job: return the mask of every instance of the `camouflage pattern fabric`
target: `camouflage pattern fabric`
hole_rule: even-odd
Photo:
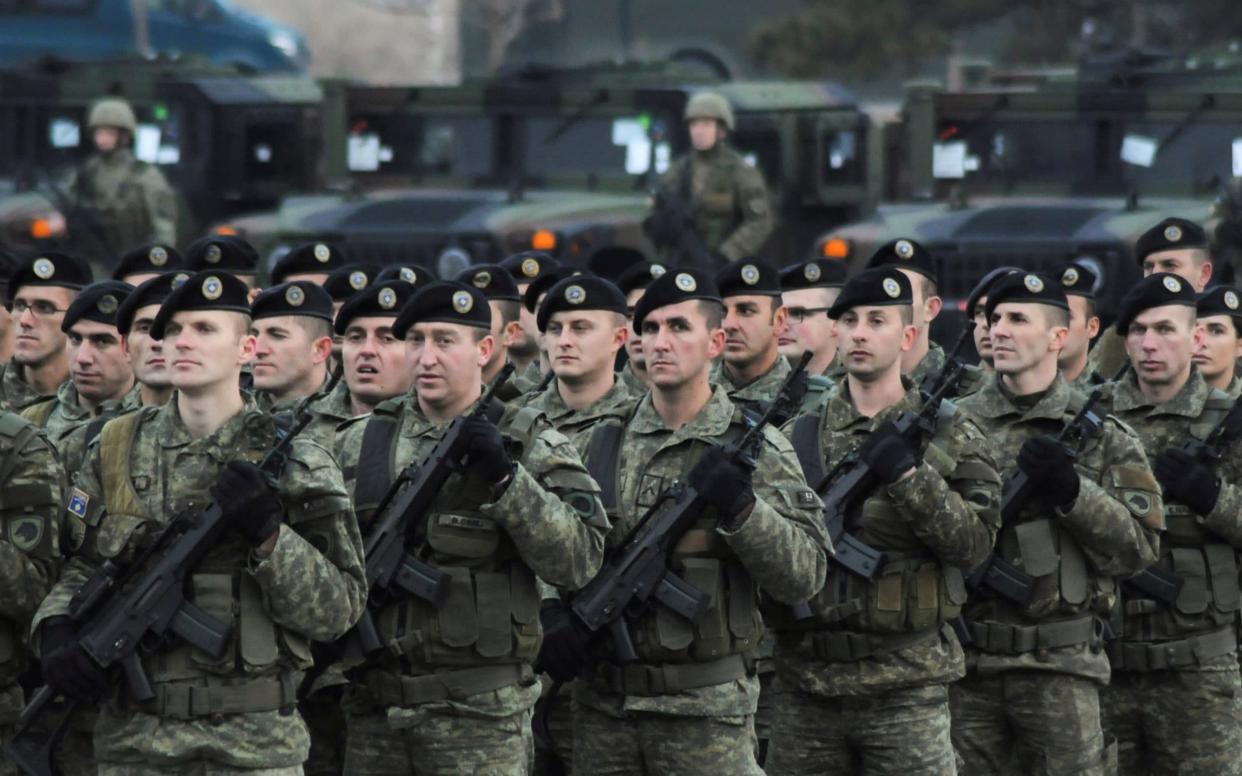
[[[745,161],[737,151],[720,142],[708,152],[693,152],[693,179],[690,184],[690,207],[694,214],[696,231],[709,251],[731,261],[748,256],[759,255],[774,226],[766,185],[759,170]],[[686,174],[688,159],[684,157],[674,161],[662,179],[663,184],[680,195],[684,191],[683,178]],[[676,266],[678,257],[670,253],[664,257]]]
[[[540,385],[545,376],[541,370],[539,359],[536,358],[528,364],[526,368],[515,374],[512,380],[518,390],[524,395],[529,394]]]
[[[916,385],[921,386],[926,378],[940,373],[947,360],[947,354],[939,344],[933,341],[929,346],[929,351],[908,376]],[[981,388],[989,379],[990,375],[977,365],[967,365],[963,371],[956,396],[963,397],[973,394]]]
[[[792,370],[786,358],[778,356],[771,368],[761,376],[744,385],[738,384],[731,375],[728,367],[721,360],[715,380],[725,387],[730,400],[736,405],[751,405],[766,404],[772,400],[786,378]]]
[[[299,776],[304,772],[299,767],[263,768],[252,769],[246,768],[235,768],[209,763],[180,764],[174,769],[126,764],[122,766],[100,764],[98,771],[90,770],[90,776],[126,776]],[[76,776],[74,773],[65,776]]]
[[[21,367],[10,361],[5,363],[0,363],[0,411],[11,412],[20,412],[31,404],[53,397],[41,395],[23,380]]]
[[[295,685],[300,672],[310,666],[308,640],[331,640],[343,634],[361,614],[364,598],[361,541],[338,467],[328,452],[308,439],[296,438],[277,490],[286,514],[271,555],[259,560],[240,539],[228,533],[191,574],[191,588],[206,591],[191,598],[209,611],[232,622],[234,635],[244,631],[259,639],[271,632],[270,651],[259,644],[242,667],[237,643],[222,662],[199,664],[188,646],[175,643],[144,657],[144,664],[156,687],[233,685],[266,679]],[[76,478],[68,509],[81,524],[64,573],[40,608],[32,629],[48,617],[66,615],[73,592],[105,558],[128,564],[165,523],[184,509],[206,506],[220,467],[234,459],[258,461],[275,442],[274,421],[250,403],[214,433],[194,440],[182,422],[175,401],[161,407],[145,408],[129,454],[128,472],[135,502],[111,512],[104,490],[102,444],[93,443]],[[143,712],[108,701],[95,728],[95,751],[103,767],[140,772],[144,767],[159,770],[299,768],[310,748],[305,726],[298,715],[274,710],[182,719]],[[204,597],[222,572],[242,581],[234,583],[232,601]],[[237,601],[238,587],[257,586],[261,610]]]
[[[177,245],[177,207],[175,194],[157,166],[137,160],[129,149],[118,149],[110,154],[93,154],[82,167],[74,170],[65,187],[67,196],[85,212],[79,217],[89,221],[84,225],[87,230],[97,230],[111,254],[116,255],[135,246],[154,243]],[[101,248],[92,245],[92,238],[82,238],[83,247],[93,253]]]
[[[632,366],[628,365],[618,374],[618,381],[628,392],[633,400],[636,402],[644,397],[649,389],[635,376]]]
[[[338,429],[340,425],[354,417],[348,386],[343,378],[332,391],[313,400],[308,408],[313,418],[302,433],[337,455],[339,461],[338,438]]]
[[[92,420],[101,417],[119,415],[141,408],[140,386],[136,384],[120,399],[103,402],[94,414],[81,406],[77,389],[72,381],[67,381],[59,389],[43,425],[44,431],[55,447],[61,459],[70,468],[75,470],[84,457],[86,442],[86,430]],[[22,411],[23,417],[37,423],[37,415],[44,414],[43,404],[35,404]]]
[[[625,420],[632,412],[638,401],[618,379],[609,391],[595,403],[583,410],[574,410],[565,403],[560,394],[557,380],[553,379],[544,391],[538,394],[528,394],[520,400],[519,405],[541,412],[559,432],[568,437],[581,454],[585,454],[592,431],[598,423],[610,419]]]
[[[1125,338],[1117,332],[1115,328],[1110,326],[1098,335],[1090,353],[1086,372],[1094,372],[1104,376],[1112,376],[1116,374],[1128,359],[1125,347]]]

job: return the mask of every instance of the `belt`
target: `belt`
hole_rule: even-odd
[[[120,701],[125,708],[162,717],[187,720],[205,717],[222,717],[226,715],[275,711],[292,712],[296,705],[296,690],[301,678],[301,673],[289,673],[276,678],[250,680],[238,684],[199,686],[181,683],[155,685],[155,698],[147,701],[134,701],[122,692]]]
[[[739,654],[704,663],[650,665],[637,663],[622,665],[604,663],[597,666],[595,676],[614,692],[632,696],[653,696],[717,685],[755,675],[754,661]]]
[[[1181,640],[1153,642],[1114,642],[1109,645],[1108,653],[1113,671],[1146,672],[1187,667],[1206,662],[1211,659],[1230,654],[1237,650],[1237,636],[1232,627],[1227,626],[1216,630],[1194,635]]]
[[[974,647],[985,652],[1015,655],[1086,644],[1103,644],[1104,624],[1094,616],[1088,615],[1074,619],[1042,623],[1028,626],[1007,624],[995,622],[967,621]]]
[[[940,641],[941,628],[907,634],[896,634],[882,635],[841,631],[822,631],[809,633],[807,639],[812,654],[818,659],[831,663],[855,662],[870,657],[878,656],[917,645]]]
[[[534,680],[535,676],[530,664],[505,664],[458,670],[419,676],[408,676],[385,671],[373,670],[363,672],[359,684],[378,704],[388,707],[410,707],[433,702],[462,699],[485,692],[493,691],[516,684]]]

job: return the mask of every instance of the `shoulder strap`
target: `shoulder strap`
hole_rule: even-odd
[[[1233,407],[1235,402],[1228,394],[1218,389],[1213,389],[1205,402],[1203,411],[1190,425],[1189,432],[1192,437],[1200,441],[1205,441],[1216,427],[1220,425],[1223,420]]]
[[[100,432],[101,483],[108,512],[121,514],[140,515],[144,513],[144,509],[130,479],[130,463],[131,451],[144,414],[139,410],[109,420],[104,424]]]
[[[609,514],[614,513],[618,504],[618,484],[620,449],[624,435],[625,425],[615,420],[610,420],[599,424],[593,429],[584,456],[584,463],[589,473],[599,486],[601,502]]]
[[[45,428],[56,405],[56,398],[52,397],[27,406],[21,412],[21,416],[28,421],[40,428]]]
[[[516,441],[520,446],[521,450],[527,450],[537,430],[537,422],[542,415],[541,411],[535,408],[527,406],[519,409],[514,412],[509,424],[505,431],[505,435]]]
[[[823,457],[823,451],[819,428],[822,418],[818,412],[799,416],[795,421],[791,441],[807,482],[814,488],[821,484],[827,475]]]
[[[354,502],[357,509],[378,505],[386,496],[392,485],[394,477],[392,462],[397,435],[398,425],[394,417],[372,415],[365,427],[355,475]]]

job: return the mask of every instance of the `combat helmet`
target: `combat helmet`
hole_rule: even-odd
[[[704,91],[692,95],[687,102],[684,113],[684,117],[686,121],[702,118],[715,119],[723,123],[728,130],[732,131],[735,125],[733,110],[728,100],[718,93]]]
[[[88,119],[88,128],[93,129],[100,127],[113,127],[126,130],[132,134],[136,133],[137,125],[135,114],[127,101],[117,98],[108,98],[97,101],[92,107]]]

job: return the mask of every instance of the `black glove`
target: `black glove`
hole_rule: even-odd
[[[566,682],[580,676],[587,662],[588,645],[593,635],[591,631],[579,621],[565,602],[558,600],[545,600],[541,606],[540,617],[543,630],[543,642],[535,664],[535,669],[550,676],[557,681]]]
[[[478,473],[488,483],[494,487],[500,485],[513,474],[514,464],[505,447],[503,438],[497,426],[485,418],[472,416],[464,419],[461,431],[463,448],[467,455],[470,468]]]
[[[102,697],[108,688],[107,674],[89,656],[76,640],[75,627],[67,617],[54,617],[40,625],[40,643],[42,655],[42,673],[47,684],[66,697],[75,700],[94,700]]]
[[[216,483],[211,489],[211,495],[221,509],[230,526],[253,546],[259,546],[277,532],[283,519],[283,508],[275,491],[271,488],[265,475],[257,465],[244,461],[231,461],[221,470]]]
[[[1018,468],[1028,475],[1035,496],[1045,503],[1055,507],[1070,507],[1079,495],[1080,484],[1077,472],[1069,455],[1061,444],[1050,436],[1041,435],[1028,438],[1023,444],[1018,455]]]
[[[1219,496],[1220,482],[1213,467],[1196,461],[1194,457],[1179,449],[1169,449],[1155,457],[1153,471],[1166,499],[1185,505],[1199,515],[1208,515],[1215,506]]]
[[[751,478],[752,473],[750,469],[733,461],[720,446],[712,446],[704,454],[688,474],[687,481],[710,505],[714,506],[726,523],[748,514],[755,501]]]
[[[918,464],[915,452],[905,438],[899,434],[893,422],[885,422],[874,429],[859,449],[859,456],[883,483],[888,484],[894,483]]]

